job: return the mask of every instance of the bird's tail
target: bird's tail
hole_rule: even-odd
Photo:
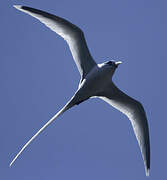
[[[76,104],[76,99],[75,97],[77,96],[73,96],[69,102],[55,115],[38,131],[23,147],[22,148],[11,162],[10,164],[10,168],[12,165],[21,154],[26,148],[39,134],[48,126],[58,117],[66,111],[71,108]]]

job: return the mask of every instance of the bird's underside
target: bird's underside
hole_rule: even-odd
[[[150,162],[150,151],[149,132],[146,114],[143,107],[141,103],[130,97],[117,88],[112,81],[109,75],[103,71],[105,65],[101,66],[98,66],[92,57],[88,49],[82,30],[75,25],[64,19],[46,12],[32,8],[24,6],[14,6],[15,8],[28,14],[34,17],[43,23],[52,30],[65,39],[69,46],[73,57],[76,64],[81,75],[81,79],[80,84],[77,91],[68,103],[54,116],[26,143],[10,164],[10,167],[18,157],[33,140],[50,124],[58,117],[66,111],[74,106],[79,104],[88,99],[95,96],[105,101],[118,110],[125,114],[129,119],[131,123],[139,145],[141,151],[145,166],[146,175],[149,176]]]

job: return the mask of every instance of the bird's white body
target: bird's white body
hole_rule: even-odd
[[[96,64],[91,55],[87,46],[82,30],[75,25],[64,19],[46,12],[32,8],[24,6],[14,6],[15,8],[28,14],[34,17],[43,23],[52,30],[64,38],[68,44],[70,48],[72,55],[80,73],[81,79],[79,84],[78,89],[74,95],[68,103],[54,116],[27,142],[13,160],[10,165],[11,166],[17,158],[32,141],[34,139],[52,122],[59,116],[69,109],[92,97],[96,97],[100,98],[108,103],[126,115],[130,120],[140,147],[145,165],[146,175],[149,175],[150,163],[150,152],[149,133],[146,115],[143,107],[141,103],[130,97],[124,93],[116,87],[112,80],[113,75],[116,69],[121,62],[110,61],[100,64]]]
[[[81,82],[80,82],[78,91],[81,93],[82,92],[88,96],[89,97],[95,96],[99,96],[102,91],[103,91],[104,87],[108,85],[108,84],[112,82],[112,77],[114,73],[115,69],[111,69],[111,68],[105,66],[105,64],[99,64],[92,68],[92,69],[85,77]]]

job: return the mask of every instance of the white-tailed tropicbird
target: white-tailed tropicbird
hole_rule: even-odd
[[[14,7],[36,18],[43,23],[52,30],[64,38],[68,44],[70,48],[72,55],[80,73],[81,77],[78,89],[74,95],[66,105],[55,115],[34,135],[23,147],[10,164],[10,167],[18,157],[33,140],[52,122],[59,116],[63,113],[77,104],[77,105],[86,100],[92,97],[97,97],[105,101],[126,115],[129,119],[131,123],[139,145],[142,155],[144,162],[146,174],[148,177],[150,166],[150,151],[149,132],[146,114],[143,107],[141,103],[130,97],[117,88],[113,82],[112,77],[116,69],[121,62],[110,61],[100,64],[96,64],[91,55],[87,46],[84,36],[83,32],[80,28],[75,25],[64,19],[46,12],[25,6],[15,5]]]

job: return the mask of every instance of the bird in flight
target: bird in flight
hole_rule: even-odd
[[[10,167],[18,157],[33,140],[50,124],[58,117],[66,111],[76,105],[77,105],[90,98],[95,97],[99,98],[105,101],[112,106],[117,109],[128,117],[131,123],[136,137],[141,151],[144,162],[145,168],[146,176],[149,176],[150,164],[150,148],[149,133],[148,124],[145,111],[141,103],[138,101],[127,95],[123,92],[116,86],[112,80],[113,75],[118,66],[123,62],[119,61],[108,61],[101,64],[97,64],[92,57],[90,53],[85,40],[83,31],[78,27],[70,22],[62,18],[57,16],[40,10],[25,6],[15,5],[14,7],[19,10],[24,12],[34,17],[46,25],[46,26],[59,35],[66,41],[70,49],[74,60],[81,75],[81,79],[77,90],[73,96],[62,109],[47,122],[30,140],[26,143],[15,157],[10,164]]]

